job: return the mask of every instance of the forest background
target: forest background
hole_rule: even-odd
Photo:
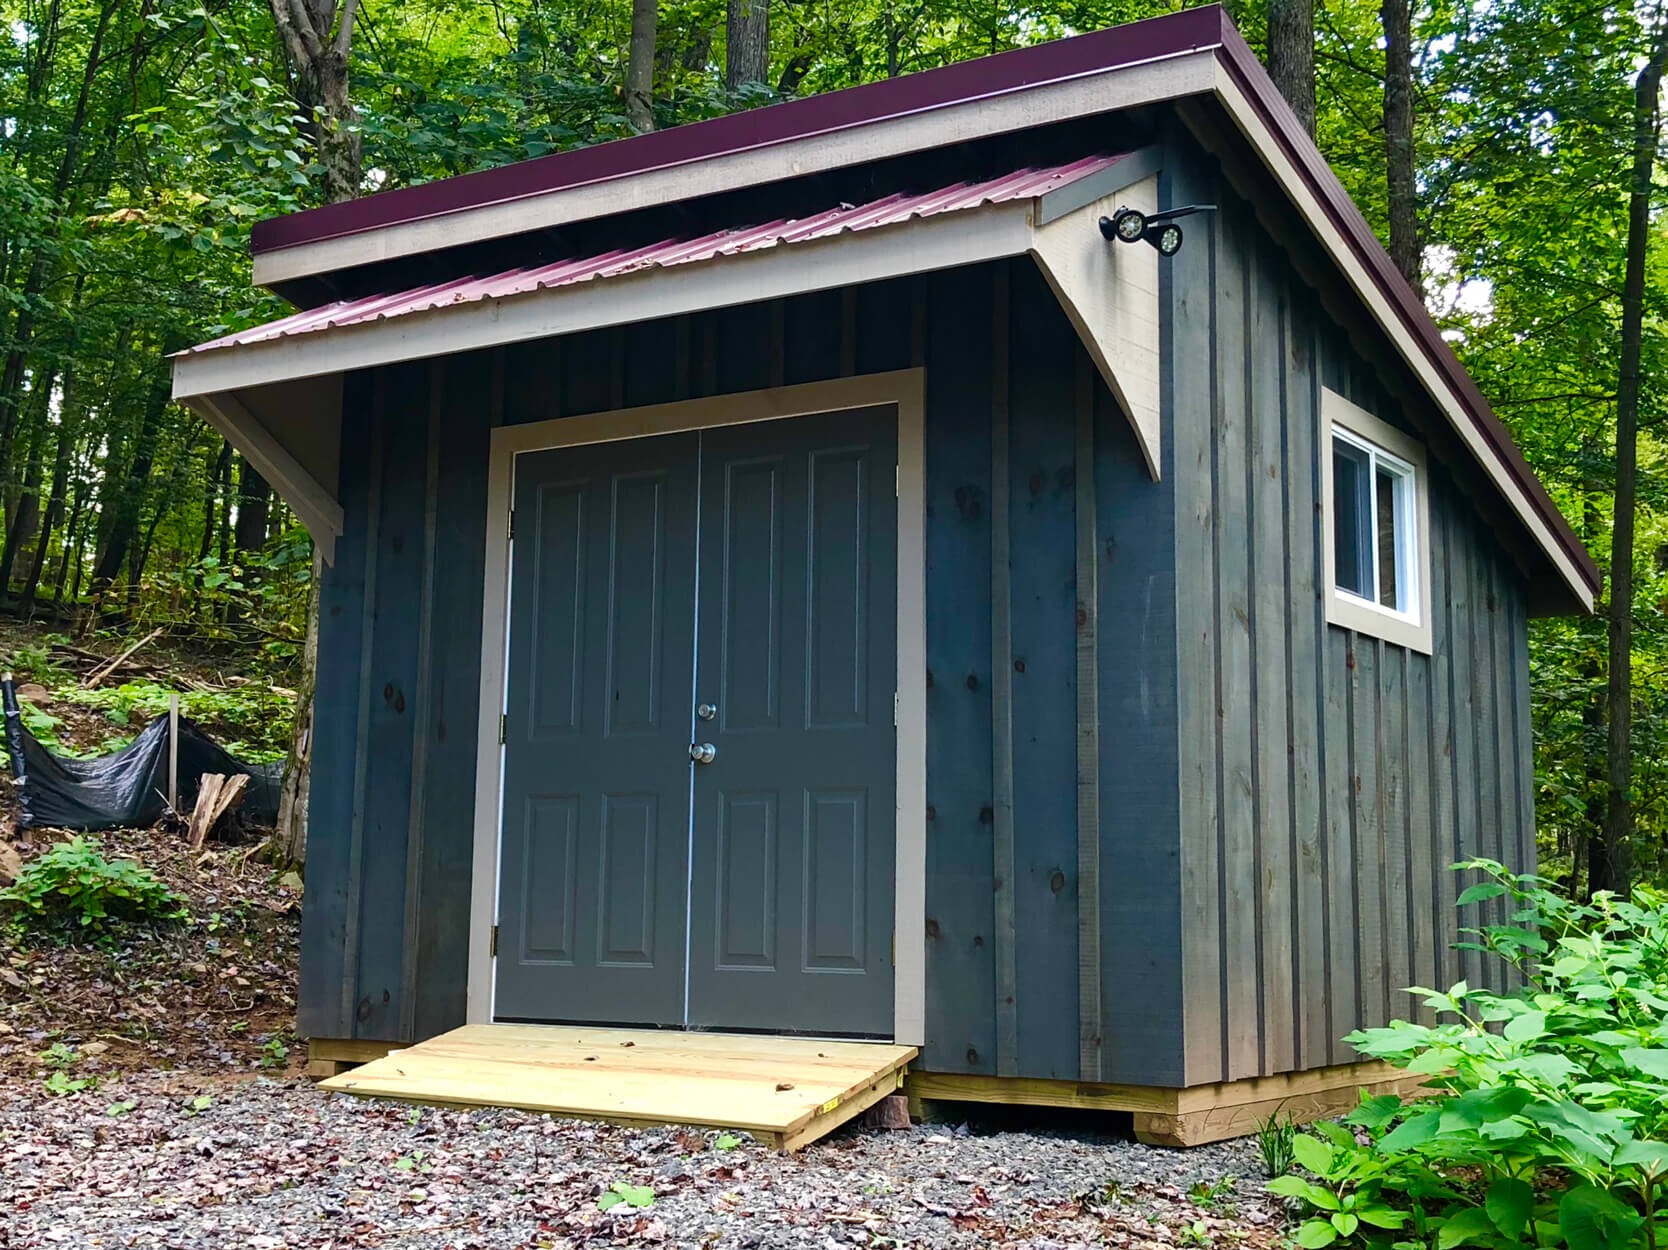
[[[169,400],[169,354],[197,341],[284,314],[284,304],[249,285],[249,226],[275,214],[923,69],[1183,7],[1143,0],[573,0],[0,0],[0,610],[53,622],[67,634],[164,628],[220,647],[306,698],[311,542],[267,485],[211,428]],[[1661,8],[1590,0],[1235,0],[1227,6],[1336,170],[1609,577],[1600,616],[1535,622],[1531,644],[1539,839],[1543,868],[1579,892],[1636,879],[1668,882],[1668,454],[1660,376],[1668,271],[1655,195],[1660,161],[1658,86],[1668,49]]]

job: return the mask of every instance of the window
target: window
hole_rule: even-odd
[[[1324,462],[1327,513],[1325,533],[1326,565],[1329,578],[1328,621],[1429,653],[1430,633],[1427,603],[1429,579],[1428,511],[1423,450],[1411,439],[1329,390],[1323,394],[1323,414],[1330,439]]]

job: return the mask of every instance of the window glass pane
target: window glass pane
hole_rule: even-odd
[[[1373,556],[1370,487],[1370,458],[1366,452],[1336,437],[1333,441],[1334,580],[1337,587],[1370,599],[1374,598],[1372,567]]]
[[[1398,487],[1401,483],[1401,475],[1393,473],[1380,466],[1377,470],[1377,500],[1376,536],[1379,555],[1379,584],[1378,603],[1394,610],[1403,610],[1399,584],[1397,550],[1400,511],[1403,505]]]

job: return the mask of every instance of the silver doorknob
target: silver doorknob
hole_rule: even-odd
[[[697,706],[696,713],[697,717],[703,721],[710,721],[714,719],[718,711],[717,705],[710,703],[702,703]]]
[[[696,764],[710,764],[716,758],[716,747],[710,743],[691,744],[689,749],[690,757]]]

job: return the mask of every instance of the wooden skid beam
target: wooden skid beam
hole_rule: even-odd
[[[367,1062],[382,1058],[392,1051],[402,1049],[406,1043],[352,1039],[312,1038],[307,1042],[307,1076],[319,1080],[327,1079]]]
[[[909,1072],[904,1085],[912,1101],[955,1101],[1133,1113],[1135,1136],[1150,1144],[1186,1147],[1252,1134],[1276,1114],[1300,1123],[1344,1113],[1358,1104],[1360,1092],[1412,1094],[1424,1081],[1381,1063],[1361,1063],[1180,1089],[1028,1078],[921,1072]]]

